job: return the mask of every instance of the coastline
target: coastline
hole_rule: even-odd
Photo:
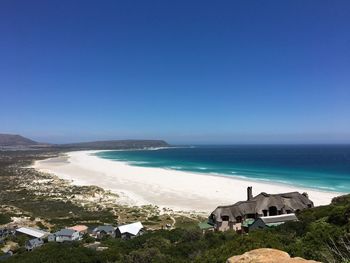
[[[228,205],[246,199],[246,187],[252,186],[254,195],[264,192],[271,193],[279,193],[296,191],[308,193],[310,198],[316,206],[329,204],[332,198],[342,194],[335,192],[329,192],[271,182],[267,182],[247,180],[240,178],[211,175],[159,168],[133,166],[125,162],[103,159],[91,154],[101,151],[76,151],[67,153],[63,156],[44,160],[37,160],[32,167],[40,171],[54,174],[60,178],[67,180],[76,185],[96,185],[119,195],[118,203],[131,206],[152,205],[177,211],[195,212],[197,213],[210,212],[220,205]]]

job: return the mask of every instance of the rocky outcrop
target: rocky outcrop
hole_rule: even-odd
[[[321,263],[316,261],[311,260],[307,260],[299,257],[291,258],[289,254],[283,251],[275,249],[267,248],[262,248],[258,249],[252,250],[241,255],[235,256],[232,257],[227,260],[227,263],[283,263]]]

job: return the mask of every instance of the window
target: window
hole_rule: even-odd
[[[229,216],[225,215],[224,215],[221,217],[223,221],[229,221]]]
[[[269,207],[269,216],[273,216],[277,215],[278,212],[277,207],[273,206]]]

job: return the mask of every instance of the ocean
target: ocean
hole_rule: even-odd
[[[151,167],[155,167],[220,176],[225,176],[242,178],[256,181],[273,182],[281,183],[327,191],[342,192],[346,193],[350,191],[350,145],[228,145],[226,146],[200,146],[178,147],[148,150],[104,151],[96,153],[97,157],[113,160],[126,162],[133,166]]]

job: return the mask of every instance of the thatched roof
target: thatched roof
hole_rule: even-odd
[[[210,216],[215,216],[215,221],[220,222],[222,221],[222,216],[228,216],[230,221],[235,222],[237,217],[243,217],[249,214],[254,214],[263,215],[263,210],[267,210],[273,206],[279,210],[283,209],[284,211],[289,210],[292,212],[310,207],[313,207],[313,203],[307,196],[307,194],[301,194],[298,192],[294,192],[278,194],[268,194],[263,192],[258,195],[247,201],[241,201],[229,206],[220,206],[215,209]]]
[[[221,222],[222,220],[221,216],[229,216],[231,222],[231,219],[234,219],[239,216],[243,217],[244,215],[249,214],[255,214],[256,202],[257,201],[241,201],[232,205],[224,206],[220,206],[215,209],[212,213],[212,215],[215,215],[216,221]]]
[[[306,194],[301,194],[298,192],[294,192],[278,194],[268,194],[263,192],[253,198],[257,203],[256,209],[256,213],[263,214],[263,210],[268,208],[274,206],[279,210],[283,209],[292,211],[292,212],[310,207],[313,207],[313,202],[308,198]]]

